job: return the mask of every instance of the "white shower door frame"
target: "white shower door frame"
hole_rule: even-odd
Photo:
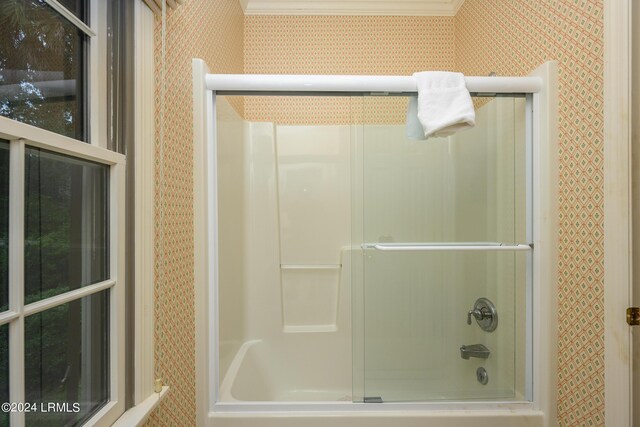
[[[288,418],[295,414],[297,421],[293,425],[304,425],[301,420],[339,415],[365,421],[370,417],[389,417],[404,416],[408,423],[425,417],[436,423],[469,422],[476,426],[488,425],[523,425],[554,426],[557,418],[557,290],[558,192],[557,106],[557,62],[546,62],[527,77],[466,77],[467,87],[471,92],[497,94],[526,94],[531,112],[527,132],[531,161],[530,185],[531,239],[536,251],[532,261],[532,280],[528,287],[530,307],[527,320],[530,327],[529,345],[532,370],[527,372],[530,402],[501,402],[497,401],[465,402],[369,403],[333,402],[286,403],[278,402],[219,402],[218,295],[218,255],[216,168],[216,93],[280,95],[291,93],[335,95],[347,92],[382,93],[404,93],[417,91],[413,77],[395,76],[292,76],[212,75],[203,60],[193,59],[194,132],[194,226],[196,347],[196,408],[198,425],[211,425],[214,418],[217,425],[235,425],[240,421],[246,425],[260,425],[261,419]]]

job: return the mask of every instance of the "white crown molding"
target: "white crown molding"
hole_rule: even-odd
[[[345,1],[331,0],[239,0],[246,15],[384,15],[407,16],[454,16],[462,5],[465,0],[349,0]]]
[[[454,10],[453,12],[453,16],[455,16],[462,6],[465,0],[452,0],[452,5]]]

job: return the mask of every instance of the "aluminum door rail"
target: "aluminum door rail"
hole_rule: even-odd
[[[273,75],[251,74],[206,74],[205,79],[206,89],[216,91],[247,92],[335,92],[392,93],[413,93],[418,92],[414,76],[367,76],[345,75]],[[542,87],[542,79],[538,77],[478,77],[471,76],[465,77],[467,89],[473,93],[510,94],[522,94],[539,92]]]
[[[533,245],[525,244],[506,244],[494,242],[461,242],[459,243],[368,243],[362,244],[362,249],[373,249],[381,251],[531,251]]]

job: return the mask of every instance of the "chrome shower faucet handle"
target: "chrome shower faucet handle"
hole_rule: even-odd
[[[492,313],[485,308],[483,306],[483,308],[479,310],[477,309],[473,309],[468,312],[467,319],[467,324],[470,325],[472,324],[472,319],[471,321],[472,314],[475,319],[479,321],[488,318],[492,317]]]
[[[487,298],[479,298],[475,303],[473,309],[467,313],[467,324],[472,325],[472,315],[480,327],[480,328],[490,333],[496,329],[498,322],[498,317],[495,305]]]

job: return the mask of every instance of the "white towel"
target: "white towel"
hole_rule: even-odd
[[[431,136],[438,137],[448,136],[458,131],[475,126],[475,113],[470,94],[466,87],[463,73],[443,72],[435,72],[420,72],[412,74],[416,80],[418,92],[417,105],[417,117],[422,125],[425,139]],[[408,137],[413,134],[408,126]],[[413,105],[410,100],[409,110]]]
[[[409,99],[409,103],[407,111],[406,120],[406,135],[408,139],[417,140],[425,140],[424,129],[422,125],[418,119],[418,96],[410,96]]]

